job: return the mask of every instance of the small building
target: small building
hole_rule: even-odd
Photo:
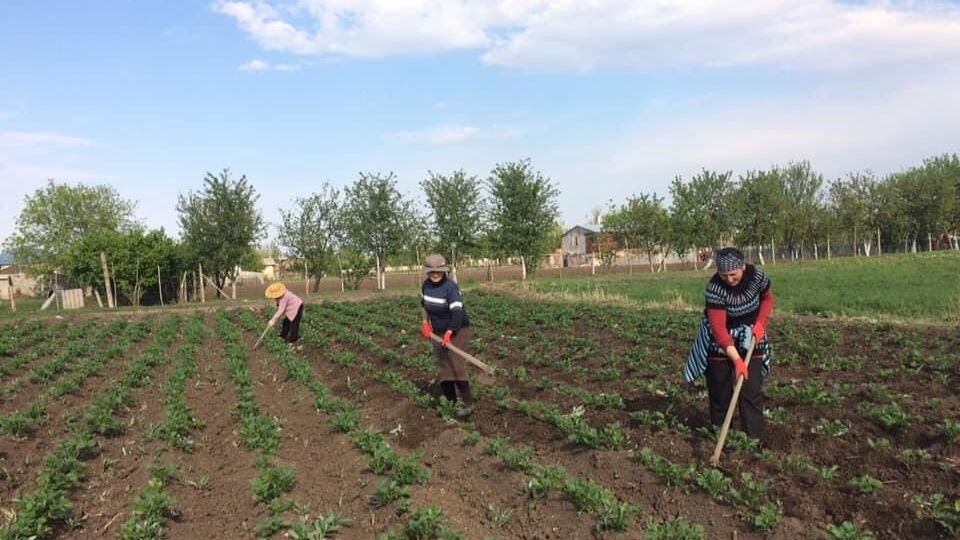
[[[261,271],[264,278],[271,281],[277,279],[277,264],[272,257],[267,257],[262,259],[263,267]]]
[[[601,226],[597,225],[576,225],[562,234],[561,247],[564,255],[583,255],[595,253],[597,246],[595,242],[602,230]]]
[[[0,299],[9,300],[11,295],[15,297],[20,296],[32,296],[38,293],[40,287],[38,281],[34,278],[27,275],[23,270],[22,266],[16,262],[14,258],[8,253],[0,253]]]

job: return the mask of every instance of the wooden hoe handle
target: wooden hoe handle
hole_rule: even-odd
[[[490,366],[465,351],[450,343],[447,348],[463,358],[487,374],[492,376],[495,374],[495,370]],[[435,333],[430,333],[430,339],[438,343],[442,343],[443,339]]]
[[[264,329],[263,331],[252,347],[251,350],[253,350],[257,348],[269,330],[270,329],[270,325],[268,324]]]
[[[744,380],[740,375],[737,379],[731,400],[722,427],[714,452],[710,460],[711,466],[717,466],[719,461],[731,422],[734,410],[737,404]],[[749,369],[749,365],[756,340],[754,339],[749,348],[745,360],[745,364]]]

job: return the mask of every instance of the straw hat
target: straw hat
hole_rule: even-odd
[[[431,254],[426,257],[424,263],[424,271],[428,273],[433,272],[449,272],[449,268],[446,264],[445,258],[439,254]]]
[[[270,285],[266,288],[265,293],[265,297],[272,299],[276,299],[282,297],[286,292],[286,286],[282,283],[278,282]]]

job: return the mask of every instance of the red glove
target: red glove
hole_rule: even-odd
[[[451,342],[453,334],[453,330],[448,330],[446,331],[445,331],[443,336],[442,345],[443,347],[447,347]]]
[[[425,339],[429,339],[432,332],[432,327],[428,321],[423,321],[421,329],[422,335]]]
[[[765,329],[764,325],[760,323],[755,323],[752,328],[752,333],[754,337],[756,342],[760,341],[764,338],[765,334]]]
[[[745,381],[749,378],[747,364],[740,358],[734,359],[734,369],[735,377],[738,378],[742,376]]]

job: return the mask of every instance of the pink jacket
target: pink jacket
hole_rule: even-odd
[[[285,315],[288,320],[293,321],[296,317],[299,308],[303,305],[303,301],[296,295],[288,290],[287,290],[284,295],[276,300],[277,311],[276,312],[272,319],[277,321],[281,315]]]

